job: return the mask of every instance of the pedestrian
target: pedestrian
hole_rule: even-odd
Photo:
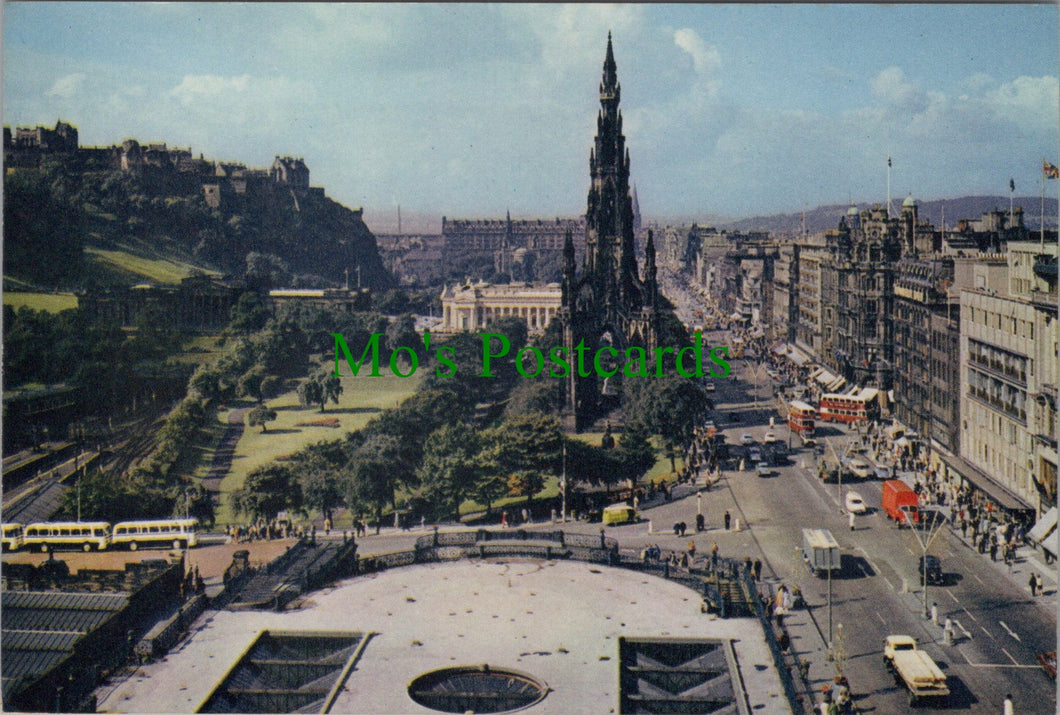
[[[782,652],[786,654],[790,646],[790,638],[786,631],[782,632],[780,637],[778,640],[778,644]]]
[[[718,546],[716,542],[713,542],[711,549],[711,566],[712,570],[717,570],[718,554]]]
[[[753,563],[754,577],[756,581],[761,579],[762,566],[762,562],[760,559],[756,558]]]
[[[726,531],[730,530],[731,516],[730,512],[727,509],[724,514],[724,527]]]
[[[690,561],[694,561],[695,556],[696,552],[696,546],[694,540],[690,540],[688,546],[688,554]]]
[[[500,524],[502,528],[507,528],[508,524],[508,515],[506,510],[502,510],[501,520]]]
[[[1041,573],[1036,573],[1035,576],[1036,584],[1038,593],[1044,596],[1044,586],[1043,579]]]
[[[1006,694],[1003,704],[1003,715],[1014,715],[1014,707],[1012,698],[1012,694]]]
[[[1033,598],[1037,596],[1037,578],[1036,574],[1032,572],[1029,577],[1028,584]]]
[[[996,539],[991,539],[989,551],[992,562],[996,562],[997,555],[998,551],[998,543]]]
[[[703,514],[697,514],[696,519],[696,529],[697,533],[705,530],[705,519]]]

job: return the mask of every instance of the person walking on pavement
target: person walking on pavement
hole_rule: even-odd
[[[724,514],[724,527],[726,531],[730,530],[731,516],[730,512],[727,509]]]
[[[757,581],[761,579],[762,566],[762,562],[760,559],[756,558],[753,563],[754,578]]]
[[[1037,575],[1033,571],[1030,575],[1028,582],[1032,597],[1037,597]]]

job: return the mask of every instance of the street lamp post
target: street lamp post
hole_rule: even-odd
[[[917,524],[910,524],[911,530],[922,550],[921,562],[922,600],[923,614],[925,618],[930,618],[927,595],[928,587],[926,561],[927,552],[933,542],[941,532],[943,526],[949,518],[949,507],[940,507],[936,510],[931,510],[942,518],[934,518],[928,528],[927,536],[922,536],[919,532]],[[923,512],[918,512],[922,518]]]
[[[566,464],[566,453],[565,442],[562,445],[562,465],[561,488],[561,523],[566,523],[567,517],[567,487]]]

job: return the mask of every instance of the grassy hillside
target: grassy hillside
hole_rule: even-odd
[[[84,249],[89,266],[94,264],[104,271],[119,272],[138,282],[146,281],[163,284],[177,284],[182,279],[197,273],[204,273],[218,275],[218,271],[213,271],[171,258],[163,257],[149,257],[128,247],[123,246],[115,250],[90,247]]]
[[[22,307],[28,307],[34,310],[56,313],[69,309],[75,309],[78,305],[78,298],[73,293],[49,293],[17,292],[3,291],[3,305],[10,305],[16,310]]]

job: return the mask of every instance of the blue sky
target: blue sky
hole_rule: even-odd
[[[575,215],[584,211],[601,69],[609,29],[613,33],[628,147],[642,211],[649,216],[741,217],[839,202],[884,200],[887,156],[893,157],[892,194],[930,199],[988,193],[1004,195],[1013,176],[1019,195],[1039,195],[1042,157],[1058,162],[1058,8],[1054,5],[627,5],[182,4],[10,2],[3,6],[3,121],[9,125],[53,124],[59,116],[78,125],[82,144],[111,145],[129,137],[190,147],[208,157],[266,167],[278,153],[303,156],[314,183],[347,206],[364,206],[369,226],[386,228],[400,203],[403,214],[463,217]]]

